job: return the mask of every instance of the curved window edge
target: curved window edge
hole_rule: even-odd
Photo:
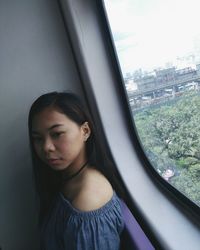
[[[137,152],[144,161],[145,158],[145,163],[146,171],[150,173],[151,176],[152,174],[155,180],[155,177],[160,184],[161,185],[163,185],[164,189],[166,189],[171,192],[175,199],[177,199],[193,213],[196,215],[200,214],[200,207],[191,200],[168,182],[164,179],[161,176],[155,169],[152,165],[145,153],[141,143],[140,140],[134,120],[131,114],[132,112],[131,108],[129,104],[128,94],[126,90],[121,69],[121,66],[118,58],[117,51],[115,47],[114,41],[109,23],[108,17],[107,15],[105,5],[103,0],[101,6],[103,10],[102,11],[102,21],[107,33],[107,38],[110,49],[110,55],[114,65],[114,69],[116,74],[119,79],[119,90],[120,94],[123,98],[122,104],[124,107],[124,112],[126,113],[126,117],[129,125],[130,132],[130,136],[131,136],[133,140],[134,146],[135,147]]]

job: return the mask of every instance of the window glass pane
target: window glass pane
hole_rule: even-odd
[[[104,0],[105,4],[124,80],[135,125],[143,148],[152,165],[163,178],[200,206],[200,30],[197,25],[200,23],[199,6],[199,0],[193,0],[188,1],[178,0]]]

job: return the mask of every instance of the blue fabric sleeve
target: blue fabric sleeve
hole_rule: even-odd
[[[120,247],[120,235],[123,228],[123,221],[122,217],[121,206],[118,198],[115,194],[114,197],[105,205],[99,209],[94,211],[88,212],[82,212],[76,209],[69,204],[68,203],[68,207],[71,211],[70,215],[65,221],[63,235],[63,241],[64,249],[66,250],[70,249],[71,250],[118,250]]]

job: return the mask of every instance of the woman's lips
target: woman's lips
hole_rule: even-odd
[[[48,164],[52,165],[56,165],[60,163],[61,161],[61,159],[57,158],[49,158],[51,159],[47,159]]]

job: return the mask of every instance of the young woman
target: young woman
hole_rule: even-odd
[[[97,134],[90,116],[87,110],[76,95],[71,93],[61,93],[53,92],[41,96],[34,102],[30,110],[29,117],[29,130],[31,149],[37,190],[39,194],[40,202],[41,242],[41,249],[50,250],[57,250],[61,249],[74,250],[116,250],[120,248],[120,235],[124,226],[120,202],[118,185],[116,183],[116,179],[113,174],[114,169],[111,169],[111,165],[100,143],[100,138]]]

